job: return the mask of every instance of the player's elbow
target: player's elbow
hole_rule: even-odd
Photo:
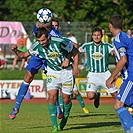
[[[78,49],[78,44],[73,42],[72,43],[76,49],[77,47]]]
[[[73,58],[74,57],[79,53],[79,50],[78,49],[74,47],[72,51]]]
[[[124,64],[128,63],[127,62],[127,56],[123,56],[121,59],[121,60],[123,63]]]
[[[20,58],[26,59],[30,56],[28,52],[21,52],[19,55]]]

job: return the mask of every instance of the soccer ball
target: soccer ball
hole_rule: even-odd
[[[39,21],[40,22],[45,24],[51,21],[52,19],[52,13],[49,9],[45,8],[43,8],[39,10],[37,14],[37,18]]]

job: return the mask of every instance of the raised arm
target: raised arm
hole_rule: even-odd
[[[23,52],[20,51],[16,48],[18,48],[16,44],[13,44],[11,47],[11,49],[18,57],[23,58],[25,59],[29,57],[31,55],[27,52],[29,51]]]

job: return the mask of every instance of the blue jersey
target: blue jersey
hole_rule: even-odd
[[[132,97],[133,91],[133,39],[129,37],[126,33],[121,31],[121,32],[117,34],[117,35],[114,39],[114,43],[116,54],[116,60],[119,61],[121,56],[122,56],[126,55],[127,57],[127,62],[123,69],[122,68],[121,75],[123,79],[123,82],[116,96],[116,100],[117,99],[122,102],[126,105],[130,107],[133,107],[133,101]]]
[[[50,36],[62,37],[63,36],[59,33],[60,32],[53,27],[55,26],[52,26],[52,27],[48,34]],[[38,23],[36,23],[36,25],[34,27],[32,32],[35,37],[35,33],[38,28]]]
[[[113,42],[114,40],[114,44],[116,51],[115,49],[116,53],[116,60],[119,61],[120,57],[126,55],[127,57],[127,63],[124,67],[121,72],[121,75],[123,79],[126,79],[127,77],[133,81],[133,39],[126,34],[126,33],[121,31],[114,39]]]

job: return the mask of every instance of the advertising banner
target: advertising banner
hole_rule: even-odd
[[[26,33],[26,32],[21,22],[12,22],[0,21],[0,44],[16,44],[20,34],[22,31],[25,35]],[[27,47],[29,48],[31,46],[31,42],[29,38],[27,40]]]
[[[0,22],[0,43],[7,44],[11,44],[15,43],[16,44],[19,37],[20,32],[22,32],[22,27],[21,29],[22,25],[21,22]]]
[[[10,99],[14,99],[18,92],[18,88],[19,89],[22,82],[22,80],[1,80],[0,83],[0,91],[1,89],[0,94],[0,98],[5,98],[9,96],[10,97],[12,98]],[[46,96],[45,97],[45,92],[43,86],[43,80],[33,80],[29,87],[28,92],[30,92],[31,97],[40,98],[45,98]]]
[[[15,99],[16,96],[18,92],[18,88],[19,89],[22,82],[22,80],[0,80],[0,98],[5,98],[10,97],[11,99]],[[44,98],[46,97],[45,92],[45,88],[43,86],[43,80],[33,80],[29,87],[28,92],[30,93],[31,97],[38,98]],[[77,87],[82,96],[82,97],[86,97],[86,92],[87,82],[87,78],[77,78],[75,79]],[[104,89],[105,88],[99,87],[98,91],[101,93],[101,97],[111,97],[111,95],[107,93]],[[116,81],[116,86],[119,88],[122,82],[121,78],[118,78],[117,83]]]

